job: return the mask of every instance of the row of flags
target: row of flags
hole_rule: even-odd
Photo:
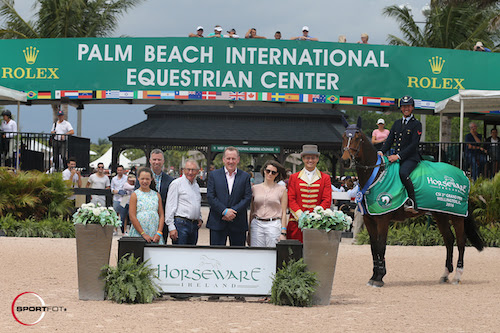
[[[396,104],[396,99],[392,98],[380,97],[357,96],[357,100],[352,96],[313,94],[285,93],[249,92],[226,92],[204,91],[170,91],[148,90],[131,91],[125,90],[57,90],[53,93],[50,91],[28,91],[28,99],[60,99],[64,97],[71,99],[151,99],[174,100],[178,99],[183,100],[215,100],[238,101],[259,101],[313,103],[336,104],[352,105],[353,104],[383,107],[390,106]],[[415,100],[415,108],[435,109],[435,101]]]

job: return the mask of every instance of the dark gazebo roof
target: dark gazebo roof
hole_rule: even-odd
[[[115,144],[124,145],[140,145],[183,146],[190,147],[214,144],[281,146],[282,148],[295,149],[299,148],[304,144],[317,144],[323,149],[333,150],[340,147],[342,133],[344,129],[341,123],[341,112],[331,109],[306,108],[273,106],[225,106],[209,105],[205,106],[195,105],[156,105],[145,110],[147,120],[112,135],[108,138]]]

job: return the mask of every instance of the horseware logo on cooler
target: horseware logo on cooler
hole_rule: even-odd
[[[377,202],[381,207],[386,208],[391,206],[393,197],[389,193],[385,192],[383,192],[379,194],[377,198]]]
[[[35,63],[39,52],[36,47],[30,46],[31,47],[26,47],[25,51],[24,49],[23,51],[27,64],[31,65]]]

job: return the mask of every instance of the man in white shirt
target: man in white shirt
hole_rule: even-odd
[[[194,160],[190,159],[185,162],[183,169],[183,177],[178,178],[171,182],[168,191],[166,206],[165,221],[168,226],[169,234],[173,244],[186,245],[196,245],[198,238],[198,230],[203,223],[201,212],[201,198],[200,189],[195,177],[199,172],[199,164]]]
[[[53,139],[53,150],[54,162],[56,170],[60,170],[60,164],[59,166],[60,157],[63,161],[63,165],[67,159],[67,137],[74,134],[74,129],[68,121],[64,119],[64,112],[59,110],[58,115],[58,121],[53,124],[52,128],[51,133],[55,135]]]
[[[62,172],[62,176],[63,180],[71,180],[71,187],[74,188],[78,188],[82,187],[82,185],[81,174],[79,170],[76,170],[76,160],[72,157],[68,159],[67,168]],[[75,195],[73,195],[68,198],[70,200],[75,200]]]
[[[97,172],[91,175],[88,180],[86,187],[88,188],[101,189],[110,189],[110,181],[108,177],[104,173],[104,163],[98,163]],[[104,207],[106,206],[106,197],[101,195],[92,195],[92,199],[91,202],[95,204],[99,204]]]
[[[16,122],[12,118],[12,113],[8,110],[3,110],[2,115],[3,119],[1,123],[1,129],[2,133],[1,142],[1,146],[0,151],[2,155],[2,165],[8,166],[12,166],[12,158],[13,146],[14,140],[11,140],[14,136],[17,131],[17,126]]]

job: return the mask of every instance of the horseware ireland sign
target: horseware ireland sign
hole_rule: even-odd
[[[167,38],[92,38],[1,40],[0,69],[0,85],[27,92],[30,99],[111,99],[234,100],[367,105],[380,107],[393,105],[396,98],[406,94],[413,95],[417,100],[417,107],[434,108],[434,102],[456,94],[459,89],[496,89],[499,75],[500,54],[456,50],[324,42],[231,39],[196,39],[171,37]]]

